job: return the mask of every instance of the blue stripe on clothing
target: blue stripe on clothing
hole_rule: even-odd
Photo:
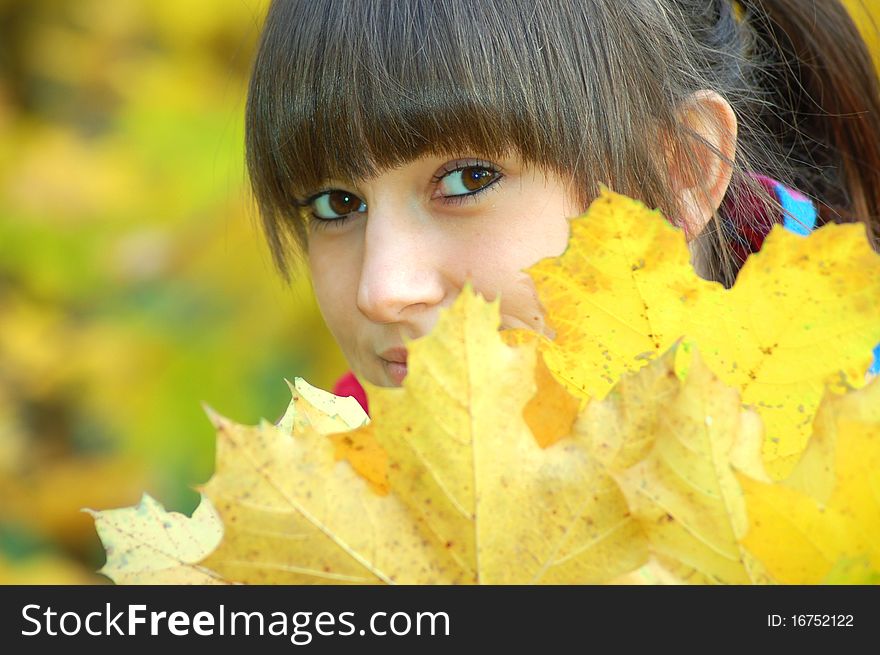
[[[873,351],[874,357],[874,361],[870,368],[869,368],[868,372],[874,375],[880,375],[880,343]]]
[[[807,235],[815,228],[817,219],[817,210],[813,203],[808,199],[800,194],[795,195],[787,188],[780,184],[776,184],[776,190],[778,199],[785,213],[784,220],[784,227],[797,234]]]

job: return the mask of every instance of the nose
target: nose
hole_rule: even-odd
[[[368,319],[377,323],[410,322],[420,323],[421,318],[431,313],[430,309],[439,305],[445,296],[443,277],[440,265],[440,246],[437,242],[439,236],[432,228],[430,218],[415,209],[401,204],[375,202],[369,206],[365,230],[363,260],[357,295],[357,306]],[[419,337],[428,327],[415,325]]]

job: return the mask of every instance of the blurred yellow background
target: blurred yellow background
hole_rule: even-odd
[[[201,403],[242,423],[278,419],[290,398],[284,378],[302,377],[326,389],[345,369],[344,361],[323,326],[305,276],[287,288],[274,271],[247,190],[243,161],[243,110],[249,66],[267,4],[266,0],[153,0],[114,2],[103,0],[0,0],[0,583],[99,582],[103,553],[84,507],[100,509],[136,504],[145,490],[171,508],[189,512],[197,501],[191,485],[207,480],[212,470],[214,434]]]
[[[300,376],[325,389],[345,370],[345,363],[323,326],[304,275],[290,288],[275,275],[247,193],[243,160],[243,110],[247,75],[267,0],[0,0],[0,583],[101,582],[102,552],[90,519],[79,508],[104,509],[135,504],[145,490],[173,510],[191,511],[197,498],[190,487],[210,477],[214,434],[202,408],[203,402],[241,423],[278,418],[290,397],[282,378]],[[847,0],[875,50],[880,44],[870,18],[880,15],[880,0]]]

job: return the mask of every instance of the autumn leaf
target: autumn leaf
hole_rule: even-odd
[[[717,286],[696,276],[689,263],[689,256],[682,233],[665,221],[659,213],[650,211],[637,202],[605,190],[584,216],[572,222],[569,246],[561,257],[544,259],[529,269],[555,334],[553,341],[543,341],[545,358],[549,367],[570,389],[587,397],[603,397],[624,373],[639,370],[651,359],[665,352],[684,334],[689,313],[696,311],[699,296],[717,292]]]
[[[630,517],[622,492],[584,445],[566,438],[545,449],[538,444],[522,416],[525,405],[543,390],[535,388],[536,344],[509,347],[501,341],[498,304],[483,301],[467,288],[429,336],[409,344],[410,370],[402,389],[369,388],[373,421],[353,431],[329,437],[325,431],[346,422],[321,411],[319,405],[336,413],[335,401],[324,392],[293,385],[294,400],[280,425],[241,426],[213,415],[218,430],[217,471],[202,491],[222,517],[225,532],[220,546],[200,564],[226,581],[261,583],[519,583],[602,582],[641,565],[648,556],[641,530]],[[375,443],[363,460],[378,456],[376,466],[351,462],[360,444]],[[364,480],[356,469],[369,471]]]
[[[100,511],[86,510],[95,519],[95,526],[107,552],[107,562],[100,572],[119,584],[217,584],[222,582],[219,575],[197,564],[218,545],[224,529],[210,502],[203,499],[191,517],[174,512],[168,512],[156,501],[145,493],[137,507]]]
[[[760,476],[764,472],[753,464],[758,461],[763,432],[759,417],[742,407],[738,393],[720,382],[703,364],[696,349],[689,352],[692,358],[686,380],[680,380],[674,372],[676,351],[672,350],[634,375],[625,376],[602,401],[593,401],[579,417],[574,431],[579,439],[586,442],[625,493],[630,510],[648,538],[652,556],[677,579],[689,583],[717,583],[742,584],[768,581],[766,575],[740,543],[748,525],[744,496],[734,475],[734,462]]]
[[[307,584],[457,582],[455,567],[444,558],[431,558],[432,549],[397,498],[379,495],[345,462],[339,461],[335,444],[311,422],[320,411],[303,396],[297,396],[289,409],[291,432],[265,422],[255,427],[240,426],[214,414],[212,418],[218,430],[216,473],[202,490],[218,509],[225,526],[223,543],[204,563],[227,579],[250,583]]]
[[[583,402],[568,392],[565,386],[556,379],[544,360],[543,354],[536,357],[535,374],[535,383],[539,391],[529,400],[523,411],[523,417],[539,445],[546,447],[569,435]],[[523,329],[508,329],[501,332],[503,341],[512,346],[540,341],[544,337],[532,331]]]
[[[755,414],[741,407],[737,393],[716,380],[693,351],[685,380],[674,374],[675,349],[635,374],[625,376],[605,399],[592,401],[578,417],[571,434],[543,448],[525,424],[524,409],[530,396],[558,392],[531,384],[497,389],[479,384],[483,375],[512,380],[535,380],[535,341],[507,347],[498,332],[497,304],[489,305],[467,291],[440,323],[437,343],[429,338],[410,344],[412,388],[370,390],[375,420],[351,432],[329,437],[314,426],[333,427],[335,404],[332,396],[298,382],[282,429],[266,423],[250,428],[213,416],[218,429],[218,471],[203,491],[219,509],[226,530],[220,547],[198,565],[222,581],[256,583],[474,582],[487,583],[558,583],[620,581],[616,577],[639,568],[642,581],[736,583],[769,581],[762,567],[740,543],[748,525],[742,492],[732,470],[735,465],[760,478],[761,424]],[[336,439],[352,445],[372,439],[381,444],[386,492],[376,494],[375,481],[358,477]],[[499,369],[455,366],[438,373],[432,366],[454,360],[472,346]],[[476,417],[468,413],[473,398],[437,399],[443,388],[489,396]],[[407,396],[431,392],[438,415]],[[520,409],[499,416],[500,398],[512,399]],[[448,466],[465,466],[471,477],[443,476]],[[169,564],[151,567],[164,577]],[[112,534],[101,537],[116,552]],[[447,426],[461,420],[458,433]],[[165,529],[154,520],[152,530]],[[149,544],[150,535],[136,535]]]
[[[372,432],[388,455],[388,486],[425,525],[437,545],[450,551],[469,581],[487,584],[551,582],[599,582],[627,569],[644,558],[639,531],[630,519],[618,488],[581,446],[571,440],[557,442],[554,447],[542,449],[529,429],[522,412],[536,394],[536,345],[533,341],[511,349],[498,334],[498,303],[486,304],[466,288],[452,310],[443,316],[430,337],[409,344],[409,372],[401,389],[368,387],[374,421],[362,430]],[[541,394],[557,394],[551,385],[537,391]]]
[[[751,528],[742,543],[762,560],[775,578],[784,583],[815,584],[825,581],[852,583],[877,581],[880,577],[880,378],[875,378],[866,388],[839,396],[827,392],[814,422],[814,434],[801,460],[784,483],[768,485],[744,475],[738,476],[746,495]]]
[[[293,396],[287,410],[277,424],[282,431],[293,434],[307,425],[324,434],[346,431],[360,426],[370,419],[354,397],[339,397],[316,388],[300,378],[296,378],[293,384],[287,382]]]
[[[545,358],[552,372],[571,389],[588,397],[603,397],[624,372],[638,370],[682,337],[695,342],[709,368],[725,383],[739,390],[745,403],[755,407],[765,425],[764,458],[769,472],[779,479],[790,471],[805,446],[812,421],[826,385],[838,391],[863,385],[873,349],[880,339],[880,257],[870,249],[862,224],[826,225],[804,238],[775,225],[760,252],[748,258],[731,290],[699,278],[690,265],[684,234],[638,202],[605,190],[584,216],[573,221],[570,246],[561,257],[544,260],[529,269],[557,337],[552,341],[543,341]]]
[[[375,491],[383,495],[387,492],[386,466],[387,458],[377,443],[366,435],[357,437],[346,432],[369,422],[369,417],[354,397],[339,397],[314,387],[298,377],[293,384],[289,382],[292,398],[285,415],[278,421],[278,428],[290,434],[299,434],[309,426],[321,434],[327,435],[334,445],[337,459],[346,459],[359,474],[367,480]],[[337,435],[333,433],[346,433]]]

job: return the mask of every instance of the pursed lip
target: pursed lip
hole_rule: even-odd
[[[382,365],[386,373],[395,385],[401,385],[407,373],[407,348],[399,347],[394,348],[390,348],[382,352],[379,356],[382,361]]]

